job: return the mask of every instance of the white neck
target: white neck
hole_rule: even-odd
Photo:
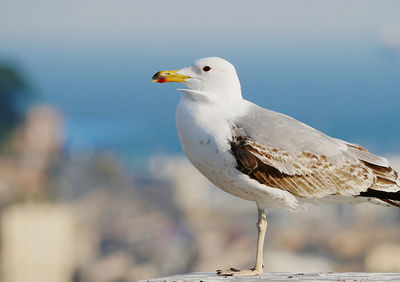
[[[212,104],[220,108],[228,108],[243,101],[240,89],[239,87],[239,91],[226,92],[230,95],[225,95],[223,96],[218,93],[209,92],[197,90],[189,89],[176,89],[183,94],[181,98],[186,98],[191,100],[194,102]]]

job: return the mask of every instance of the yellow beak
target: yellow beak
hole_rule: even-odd
[[[190,77],[188,76],[187,76],[179,74],[178,73],[179,70],[167,70],[165,71],[160,71],[153,75],[152,80],[152,82],[164,83],[167,82],[179,82],[183,83],[186,81],[184,80]]]

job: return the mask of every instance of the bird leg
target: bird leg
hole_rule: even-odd
[[[253,276],[262,274],[264,265],[263,264],[263,248],[265,235],[267,226],[267,222],[265,209],[258,207],[258,219],[257,224],[258,236],[257,243],[256,258],[256,262],[254,267],[250,269],[240,270],[233,268],[231,268],[225,271],[217,270],[217,274],[220,276]]]

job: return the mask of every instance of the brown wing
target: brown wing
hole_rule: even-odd
[[[334,162],[330,161],[326,156],[314,154],[307,152],[290,153],[280,149],[264,147],[259,145],[248,137],[236,136],[231,140],[231,150],[237,161],[237,168],[243,173],[265,185],[287,191],[298,197],[309,198],[318,198],[330,195],[361,196],[382,198],[375,195],[368,194],[368,191],[385,191],[393,196],[387,199],[400,200],[400,192],[395,191],[400,189],[400,182],[397,174],[391,167],[383,167],[371,164],[365,161],[344,155],[344,157]],[[356,148],[354,144],[351,149],[366,150],[362,147]]]

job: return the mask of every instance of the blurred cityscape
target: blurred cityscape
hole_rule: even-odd
[[[154,155],[147,164],[150,174],[133,173],[113,152],[68,152],[63,149],[63,115],[55,108],[48,105],[26,106],[26,112],[19,112],[9,100],[20,99],[29,93],[22,78],[12,67],[2,66],[0,73],[2,98],[1,105],[16,117],[2,128],[2,152],[0,157],[1,255],[2,281],[13,282],[45,281],[104,282],[131,281],[193,271],[210,271],[232,267],[252,267],[256,241],[256,204],[230,196],[213,186],[191,166],[183,156]],[[400,272],[400,210],[364,204],[354,206],[340,205],[310,207],[306,212],[296,214],[279,210],[269,210],[265,254],[265,271],[355,271]],[[394,168],[400,169],[400,156],[390,158]]]

